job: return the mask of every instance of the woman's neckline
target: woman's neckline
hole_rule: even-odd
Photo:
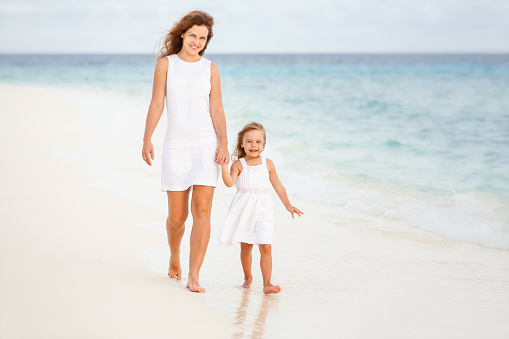
[[[191,62],[183,60],[180,56],[179,57],[177,52],[175,55],[180,61],[181,61],[185,63],[192,64],[200,62],[203,58],[204,57],[200,57],[200,59],[196,61]]]

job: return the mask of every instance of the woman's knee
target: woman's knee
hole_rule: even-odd
[[[194,190],[191,202],[191,212],[193,216],[193,219],[201,219],[210,220],[210,219],[214,189],[213,187],[203,186],[194,186]]]
[[[167,225],[173,227],[179,228],[183,226],[188,216],[188,208],[189,196],[190,190],[189,189],[185,191],[168,191],[168,212]]]
[[[252,244],[242,243],[241,244],[241,253],[243,254],[247,254],[251,253],[253,246]]]
[[[187,219],[188,215],[188,213],[184,212],[172,212],[174,213],[169,213],[169,215],[167,219],[167,223],[172,227],[182,227]]]
[[[196,203],[192,206],[191,210],[192,210],[193,219],[205,219],[209,220],[210,219],[211,211],[211,205],[207,203]]]
[[[271,245],[269,244],[260,244],[259,247],[260,253],[263,254],[267,255],[271,255]]]

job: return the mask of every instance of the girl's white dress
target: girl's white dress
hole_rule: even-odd
[[[266,163],[266,159],[262,156],[262,164],[255,166],[248,166],[243,158],[239,159],[243,168],[235,184],[237,191],[232,201],[224,224],[219,237],[220,244],[237,244],[240,242],[251,244],[271,244],[273,232],[274,222],[273,203],[270,194],[271,184],[269,178],[269,174]]]
[[[166,89],[167,126],[162,155],[161,191],[183,191],[194,185],[216,186],[221,167],[215,162],[216,151],[218,144],[218,138],[212,122],[210,111],[209,97],[211,89],[211,62],[203,57],[198,62],[185,62],[176,55],[167,56],[169,61]]]

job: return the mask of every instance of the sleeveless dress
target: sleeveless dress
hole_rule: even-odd
[[[219,237],[220,244],[237,244],[240,242],[251,244],[271,244],[272,240],[274,221],[273,204],[270,192],[271,184],[269,178],[269,174],[266,163],[266,159],[262,156],[262,164],[255,166],[248,166],[243,157],[240,159],[243,169],[238,177],[235,185],[237,190],[231,204],[224,224]]]
[[[198,62],[185,62],[176,55],[176,54],[168,56],[169,62],[167,75],[166,94],[167,120],[167,128],[162,151],[162,166],[161,191],[183,191],[194,185],[216,186],[221,167],[215,162],[215,154],[219,141],[210,116],[209,96],[211,89],[211,61],[202,57]]]

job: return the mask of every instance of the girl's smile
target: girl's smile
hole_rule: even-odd
[[[263,133],[257,130],[252,130],[245,133],[241,147],[243,147],[247,157],[254,158],[258,157],[264,149],[264,138]]]

